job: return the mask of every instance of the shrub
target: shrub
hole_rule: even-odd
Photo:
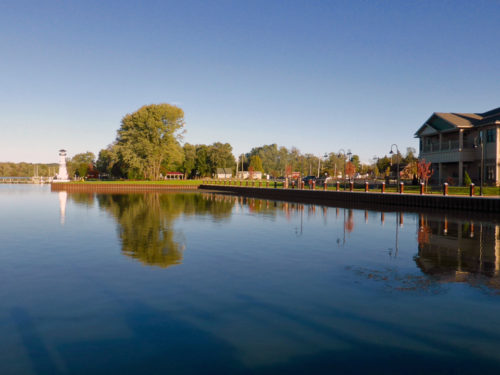
[[[466,186],[470,186],[472,182],[470,177],[467,172],[468,171],[465,171],[465,175],[464,180]]]

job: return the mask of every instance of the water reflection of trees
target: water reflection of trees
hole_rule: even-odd
[[[234,203],[229,200],[218,200],[210,199],[205,195],[189,193],[145,193],[143,194],[70,194],[71,199],[76,203],[88,205],[96,199],[100,207],[108,212],[117,220],[120,239],[123,253],[148,265],[167,267],[181,263],[185,246],[181,232],[175,230],[175,221],[182,215],[209,215],[215,220],[223,220],[229,217]]]
[[[500,288],[500,227],[497,223],[456,219],[445,216],[436,216],[421,214],[419,218],[418,239],[418,254],[415,259],[418,266],[423,272],[436,278],[443,282],[463,282],[478,283],[478,277],[486,278],[481,281],[482,284],[496,288]]]
[[[140,194],[106,195],[82,194],[70,194],[69,197],[76,203],[89,206],[97,199],[99,206],[115,217],[119,225],[119,232],[124,253],[146,264],[165,267],[181,263],[185,244],[180,233],[176,233],[174,226],[175,220],[181,215],[210,215],[214,221],[228,220],[234,207],[244,208],[253,214],[266,216],[272,218],[280,214],[289,220],[294,217],[299,217],[308,216],[323,215],[325,219],[329,216],[327,207],[297,203],[283,202],[210,193],[146,193]],[[416,230],[417,247],[415,261],[418,267],[427,275],[440,282],[477,282],[476,276],[486,277],[481,283],[500,289],[500,226],[490,221],[466,220],[433,213],[420,214]],[[334,208],[337,220],[343,218],[343,241],[339,238],[336,243],[345,243],[346,233],[352,233],[355,229],[355,219],[354,210],[347,208]],[[395,212],[394,233],[396,256],[398,248],[398,232],[404,221],[404,212]],[[380,211],[380,224],[386,223],[386,214]],[[368,211],[364,211],[364,221],[368,222]]]

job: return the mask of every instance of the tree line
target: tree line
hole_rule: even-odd
[[[66,162],[69,176],[116,178],[144,180],[158,180],[168,172],[182,172],[186,178],[213,177],[219,168],[231,169],[233,173],[244,170],[258,171],[275,177],[288,176],[293,172],[299,172],[302,176],[313,175],[341,177],[355,173],[366,174],[376,177],[387,176],[394,173],[395,166],[399,164],[402,171],[407,165],[416,166],[415,149],[408,148],[405,157],[399,153],[391,156],[374,157],[371,164],[362,164],[358,155],[344,150],[316,155],[309,153],[302,154],[296,147],[288,148],[272,144],[252,148],[249,152],[233,157],[233,147],[228,143],[216,142],[211,145],[182,143],[185,125],[183,109],[173,105],[163,103],[143,106],[136,111],[123,117],[115,139],[110,145],[100,151],[97,157],[89,151],[75,155]],[[0,163],[0,176],[33,176],[35,171],[33,164],[23,163]],[[39,164],[38,175],[55,175],[57,164],[43,165]]]

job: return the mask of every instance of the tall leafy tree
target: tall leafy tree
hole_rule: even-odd
[[[194,175],[198,177],[203,176],[211,176],[212,171],[210,166],[208,154],[209,154],[209,147],[206,145],[196,145],[196,157],[195,170]]]
[[[99,153],[98,158],[96,162],[96,167],[99,172],[103,175],[108,175],[112,177],[118,178],[122,178],[127,176],[127,167],[124,162],[115,143],[107,147],[106,149],[102,149]]]
[[[234,157],[232,153],[232,146],[228,143],[216,142],[209,146],[208,154],[208,158],[210,165],[211,173],[215,173],[217,168],[232,168],[236,165]]]
[[[254,168],[253,169],[253,171],[258,171],[263,172],[263,167],[261,158],[257,155],[253,155],[250,159],[250,167]]]
[[[184,111],[178,107],[164,103],[144,106],[135,112],[127,115],[122,119],[121,126],[118,132],[116,143],[117,150],[130,170],[147,179],[156,180],[160,177],[160,169],[162,165],[167,165],[179,155],[179,132],[184,125]]]
[[[85,177],[88,171],[93,167],[95,160],[95,156],[92,152],[88,151],[85,153],[81,153],[74,155],[68,164],[68,172],[76,173],[81,177]],[[69,174],[72,175],[72,173]]]
[[[192,176],[196,166],[196,146],[186,143],[183,147],[184,157],[184,161],[182,165],[181,169],[185,176],[185,178],[190,177]]]

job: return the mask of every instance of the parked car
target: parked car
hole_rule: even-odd
[[[306,184],[308,184],[310,180],[311,181],[316,181],[316,176],[307,176],[303,178],[302,181]]]

